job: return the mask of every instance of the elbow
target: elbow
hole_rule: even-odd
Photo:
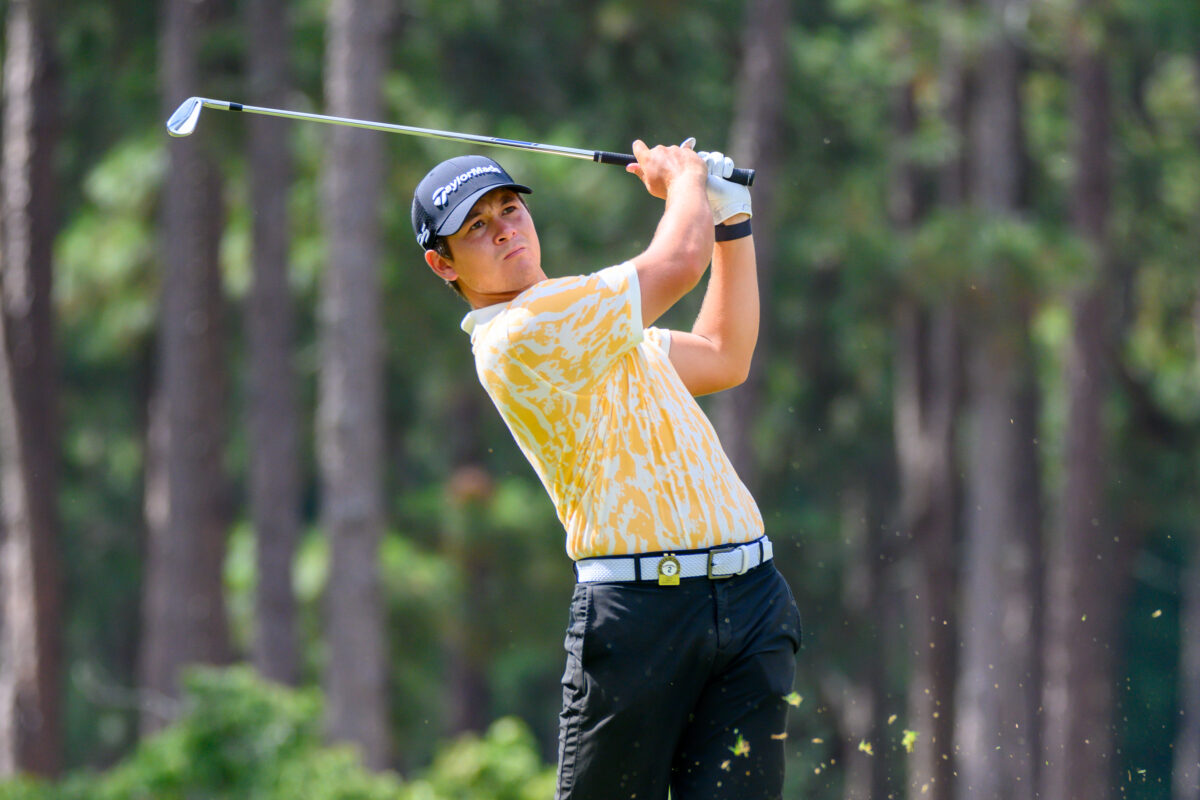
[[[729,375],[729,388],[740,386],[749,380],[752,370],[756,342],[752,339],[740,348],[736,356],[730,360],[728,369]]]
[[[712,374],[707,376],[707,380],[697,382],[689,386],[689,389],[694,396],[705,396],[736,388],[744,383],[748,377],[748,373],[730,373]]]
[[[723,357],[721,353],[714,353],[697,361],[688,362],[690,368],[683,373],[686,386],[694,396],[710,395],[740,386],[748,380],[750,372],[750,364],[748,360],[743,362]]]
[[[702,242],[694,239],[680,243],[667,244],[655,239],[643,254],[649,267],[667,278],[679,291],[680,296],[689,292],[698,285],[707,270],[710,259],[711,249],[705,250]]]
[[[664,274],[669,275],[671,283],[676,289],[677,297],[681,297],[689,293],[699,285],[707,269],[708,261],[703,258],[698,258],[686,247],[674,253],[668,267],[664,270]]]
[[[746,363],[733,365],[728,369],[724,378],[724,384],[723,389],[731,389],[742,385],[748,380],[750,372],[750,365],[748,361]]]
[[[742,385],[748,380],[750,373],[750,358],[744,359],[729,359],[724,362],[718,374],[714,375],[714,385],[710,391],[722,391],[735,388]]]
[[[679,265],[680,273],[685,276],[688,283],[689,291],[698,285],[707,270],[710,259],[711,245],[707,250],[697,245],[681,249],[679,256]]]
[[[741,366],[732,374],[729,388],[734,388],[743,384],[749,379],[750,373],[750,364],[748,360],[744,365]]]
[[[695,227],[677,243],[675,251],[678,269],[689,279],[689,289],[698,285],[707,270],[712,257],[714,242],[713,226],[707,224],[709,217],[705,215],[705,225]]]

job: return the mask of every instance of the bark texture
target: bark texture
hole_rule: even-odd
[[[1037,452],[1038,396],[1029,334],[1031,289],[1012,265],[998,261],[986,265],[986,279],[979,284],[966,364],[970,424],[967,463],[964,566],[961,629],[962,646],[956,710],[959,797],[967,798],[1033,798],[1037,785],[1040,666],[1041,550],[1042,510]],[[1025,59],[1019,0],[986,0],[981,4],[989,26],[973,85],[976,93],[971,107],[969,197],[983,227],[1017,221],[1025,211],[1026,162],[1020,94]]]
[[[384,622],[377,559],[382,533],[382,339],[379,298],[380,225],[379,208],[384,161],[381,134],[334,126],[329,132],[326,166],[322,176],[324,215],[328,225],[327,247],[329,256],[322,287],[320,311],[321,368],[318,407],[318,443],[323,525],[330,541],[330,570],[326,593],[326,640],[329,656],[323,680],[327,698],[326,725],[330,739],[358,744],[369,767],[384,768],[389,757]],[[387,8],[383,0],[332,0],[327,19],[326,95],[332,115],[370,119],[379,119]]]
[[[264,677],[290,685],[299,679],[299,652],[292,568],[300,526],[300,491],[298,385],[293,362],[295,310],[288,278],[289,221],[287,207],[292,167],[287,122],[266,117],[248,117],[254,254],[254,274],[246,324],[250,356],[250,502],[257,547],[256,634],[253,649],[254,664]],[[289,32],[287,5],[280,0],[249,0],[246,25],[256,43],[249,53],[251,103],[268,107],[287,107]]]
[[[163,279],[158,347],[158,372],[150,404],[145,504],[148,533],[140,662],[143,701],[141,727],[145,734],[169,722],[179,691],[180,669],[192,663],[226,663],[230,656],[222,577],[229,512],[227,485],[222,463],[226,432],[227,377],[224,352],[224,308],[218,254],[222,222],[220,177],[202,148],[204,139],[195,136],[171,140],[168,145],[169,190],[164,192],[161,248]],[[159,64],[164,119],[182,99],[199,93],[198,38],[203,30],[205,5],[188,0],[164,0]]]
[[[1111,199],[1111,99],[1105,59],[1083,33],[1083,18],[1099,9],[1097,4],[1084,0],[1076,5],[1078,26],[1070,48],[1071,111],[1074,130],[1076,170],[1071,207],[1073,228],[1092,248],[1095,270],[1091,280],[1076,289],[1071,300],[1072,328],[1066,362],[1067,414],[1065,437],[1065,483],[1060,500],[1060,531],[1051,553],[1047,653],[1045,771],[1042,795],[1070,799],[1105,800],[1112,796],[1115,749],[1113,727],[1117,657],[1113,644],[1119,629],[1119,611],[1128,582],[1128,557],[1135,544],[1128,535],[1118,544],[1106,504],[1108,437],[1101,416],[1109,385],[1110,319],[1108,234]]]
[[[909,795],[945,800],[953,796],[955,765],[954,736],[955,678],[957,662],[957,565],[960,492],[955,440],[962,395],[960,314],[954,294],[932,302],[910,294],[900,298],[896,308],[895,385],[893,402],[895,441],[900,493],[900,522],[912,545],[907,611],[911,675],[907,700],[907,725],[923,737],[908,758]],[[912,232],[928,213],[923,184],[935,183],[937,204],[953,208],[964,200],[964,159],[960,151],[934,176],[923,175],[905,151],[918,126],[913,87],[906,84],[895,92],[892,105],[893,128],[896,134],[888,208],[893,225],[902,233]],[[950,128],[964,136],[961,58],[949,45],[939,74],[943,87],[941,114]]]
[[[777,189],[775,182],[783,144],[782,110],[785,104],[788,65],[786,33],[790,19],[790,4],[784,0],[755,0],[749,5],[742,37],[742,60],[737,86],[737,104],[733,116],[735,123],[730,132],[728,153],[738,165],[757,169],[756,184],[752,191],[754,233],[760,291],[760,334],[749,376],[742,386],[717,394],[712,401],[713,423],[724,448],[739,476],[753,493],[758,489],[759,471],[751,440],[753,422],[762,404],[763,368],[770,346],[769,298],[776,251],[776,237],[773,231]]]
[[[1183,598],[1180,633],[1181,648],[1179,677],[1181,717],[1175,743],[1172,788],[1172,800],[1200,800],[1200,545],[1194,544],[1189,568],[1182,575]]]
[[[1193,543],[1190,566],[1182,573],[1181,584],[1182,588],[1179,677],[1181,718],[1175,740],[1172,791],[1172,800],[1200,800],[1200,534]],[[1200,297],[1193,306],[1193,328],[1196,352],[1200,354]]]
[[[3,94],[2,204],[0,208],[0,580],[0,776],[26,772],[52,777],[61,768],[62,730],[60,707],[62,659],[62,621],[57,507],[58,457],[57,374],[52,304],[55,178],[52,161],[58,136],[56,110],[57,75],[40,6],[29,0],[13,0],[7,7]]]

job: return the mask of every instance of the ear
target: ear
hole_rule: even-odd
[[[450,261],[445,258],[435,250],[426,250],[424,255],[427,263],[431,270],[439,277],[448,282],[452,282],[457,280],[458,276]]]

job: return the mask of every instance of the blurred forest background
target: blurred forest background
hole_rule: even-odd
[[[759,172],[754,194],[765,325],[748,384],[704,402],[741,474],[757,497],[807,626],[788,733],[788,798],[1200,799],[1200,5],[1193,0],[591,0],[580,2],[473,0],[6,0],[4,14],[0,423],[3,530],[0,705],[0,798],[543,798],[551,796],[570,571],[554,510],[475,380],[459,301],[426,270],[408,224],[412,187],[435,161],[470,150],[451,143],[208,111],[190,139],[169,139],[165,118],[190,95],[590,148],[627,151],[633,138],[672,143],[691,135]],[[638,253],[650,239],[661,206],[620,169],[499,150],[488,152],[528,185],[550,276],[594,271]],[[692,297],[663,323],[687,328],[698,304]]]

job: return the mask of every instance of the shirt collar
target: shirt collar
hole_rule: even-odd
[[[472,310],[463,319],[460,325],[463,331],[470,335],[472,334],[477,326],[486,324],[492,320],[508,307],[509,303],[505,302],[492,305]]]

